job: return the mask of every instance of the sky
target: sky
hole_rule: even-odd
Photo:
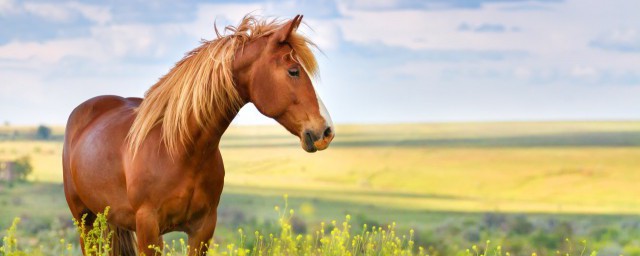
[[[336,123],[376,123],[559,120],[639,120],[640,114],[640,1],[632,0],[449,0],[388,0],[224,1],[82,1],[42,0],[34,1],[0,0],[0,121],[18,125],[44,124],[63,125],[74,107],[90,97],[106,94],[140,97],[187,52],[199,45],[200,39],[214,39],[214,22],[220,27],[237,24],[246,13],[268,17],[290,18],[303,13],[305,25],[299,31],[317,43],[322,52],[317,52],[321,77],[313,83]],[[274,121],[260,115],[252,105],[246,105],[234,122],[238,124],[270,124]]]

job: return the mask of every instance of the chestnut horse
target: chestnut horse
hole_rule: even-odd
[[[308,152],[326,149],[335,135],[331,120],[322,102],[315,92],[311,79],[317,72],[317,63],[310,47],[313,43],[296,32],[303,16],[298,16],[285,22],[262,20],[246,15],[237,27],[229,26],[224,29],[228,33],[222,36],[216,29],[217,39],[206,41],[190,52],[140,98],[126,98],[115,96],[101,96],[90,99],[74,109],[68,120],[63,153],[64,189],[69,208],[76,220],[87,214],[86,223],[90,226],[98,213],[110,207],[108,221],[115,234],[113,253],[117,255],[134,255],[136,251],[149,255],[155,254],[149,245],[162,247],[162,234],[173,231],[187,232],[190,254],[204,254],[215,229],[217,208],[222,190],[225,172],[219,146],[221,137],[241,107],[250,102],[264,115],[274,119],[290,132],[299,138],[303,149]]]

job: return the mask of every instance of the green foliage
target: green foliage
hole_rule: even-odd
[[[399,234],[394,223],[384,226],[370,226],[363,224],[361,232],[355,232],[351,224],[351,216],[347,215],[342,224],[335,221],[323,223],[313,232],[305,234],[299,234],[295,232],[291,223],[294,215],[294,210],[290,209],[286,195],[283,209],[276,205],[275,210],[278,215],[278,228],[275,233],[264,233],[257,231],[251,234],[246,234],[243,229],[237,229],[236,239],[228,241],[224,244],[219,244],[213,241],[207,250],[208,255],[348,255],[441,255],[431,247],[417,246],[414,239],[416,234],[413,229],[406,234]],[[109,230],[107,219],[109,208],[103,213],[98,214],[91,227],[86,227],[86,214],[80,221],[74,220],[74,224],[86,248],[86,255],[107,256],[111,251],[111,239],[114,233]],[[74,252],[73,245],[68,243],[63,239],[59,239],[59,246],[54,250],[20,250],[16,233],[18,221],[17,217],[3,238],[3,244],[0,248],[0,256],[49,255],[71,256]],[[469,249],[458,250],[446,255],[469,256],[508,256],[512,254],[501,246],[492,246],[491,241],[487,240],[483,245],[474,245]],[[149,246],[159,255],[171,256],[176,255],[189,255],[190,249],[183,239],[179,239],[164,243],[162,247]],[[586,241],[581,242],[575,249],[569,238],[563,242],[560,238],[556,243],[564,244],[563,248],[555,251],[557,255],[568,255],[593,256],[598,255],[596,251],[588,252]],[[559,225],[556,229],[562,230],[564,225]],[[534,250],[531,255],[538,255]]]
[[[31,164],[31,160],[29,156],[28,155],[19,158],[15,160],[14,169],[18,177],[18,180],[23,181],[25,181],[29,175],[33,172],[33,168]]]
[[[414,251],[413,231],[408,235],[397,236],[395,223],[384,227],[374,227],[368,228],[365,224],[362,233],[357,234],[352,232],[350,221],[351,217],[347,215],[345,221],[339,225],[335,220],[328,225],[323,222],[315,232],[306,234],[297,234],[294,230],[291,221],[294,215],[294,210],[289,208],[286,195],[284,209],[276,205],[275,210],[278,214],[279,230],[275,233],[265,234],[257,230],[252,234],[246,234],[242,228],[238,229],[237,240],[222,246],[214,241],[207,251],[208,255],[337,255],[426,255],[426,251],[422,247]],[[181,238],[177,244],[175,240],[164,244],[163,248],[153,247],[157,252],[163,255],[185,255],[190,249]]]
[[[86,223],[86,214],[82,216],[80,221],[74,219],[74,225],[77,229],[81,240],[83,241],[86,255],[101,256],[109,256],[109,252],[111,251],[111,239],[113,236],[114,232],[109,230],[107,221],[107,217],[109,210],[108,206],[103,213],[98,213],[96,218],[91,228],[87,230]]]
[[[26,253],[19,251],[17,247],[17,243],[16,232],[17,226],[21,219],[17,218],[15,218],[11,226],[7,231],[7,235],[3,237],[2,242],[3,240],[3,244],[1,248],[0,246],[0,255],[13,256],[22,255],[26,255]]]
[[[36,133],[36,138],[40,140],[46,140],[50,139],[52,131],[51,128],[48,127],[43,125],[39,125],[37,128]]]

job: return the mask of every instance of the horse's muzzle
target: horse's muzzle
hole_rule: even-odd
[[[326,126],[323,131],[319,132],[315,132],[308,129],[304,131],[301,137],[302,146],[305,151],[312,153],[317,151],[326,149],[334,138],[335,134],[332,127]]]

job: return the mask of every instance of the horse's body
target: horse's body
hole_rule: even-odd
[[[206,43],[192,52],[146,93],[145,99],[113,96],[100,96],[82,103],[71,114],[67,124],[63,156],[65,194],[72,214],[79,220],[86,213],[88,226],[95,220],[95,214],[110,206],[108,220],[117,237],[114,241],[114,255],[135,255],[133,232],[137,234],[137,250],[148,255],[154,254],[149,245],[162,246],[161,234],[173,231],[182,231],[188,234],[191,253],[204,253],[216,226],[216,212],[223,186],[225,172],[219,148],[220,138],[241,106],[249,102],[254,103],[260,112],[275,119],[291,132],[299,137],[303,148],[310,152],[326,148],[334,136],[330,121],[322,103],[316,96],[307,73],[315,73],[315,59],[310,59],[306,40],[294,33],[302,18],[298,17],[285,24],[262,22],[247,16],[237,28],[230,28],[235,33]]]

